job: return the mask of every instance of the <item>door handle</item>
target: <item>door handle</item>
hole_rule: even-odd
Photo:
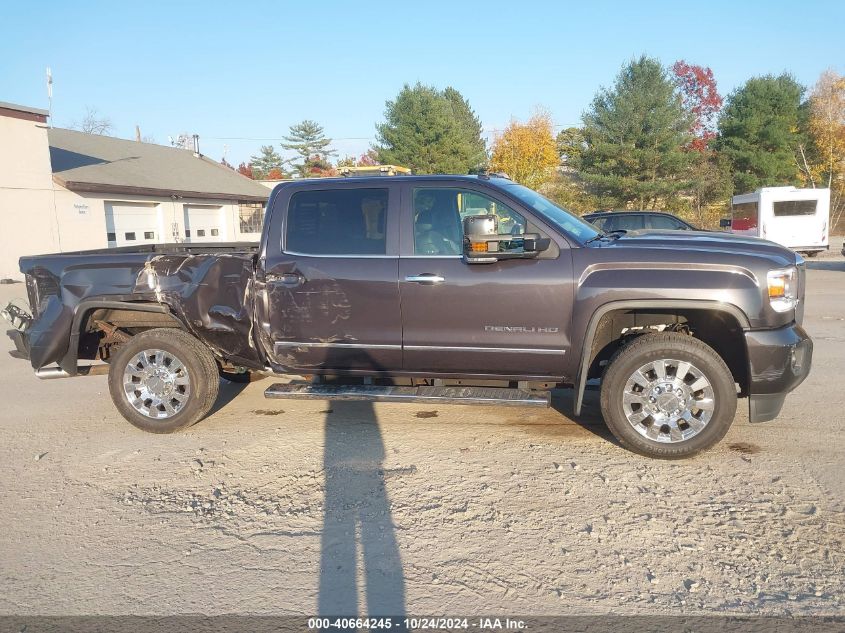
[[[429,273],[421,273],[423,274],[406,276],[404,281],[425,284],[438,284],[446,281],[445,277],[437,274]]]
[[[266,281],[272,283],[278,283],[287,287],[296,287],[302,284],[306,281],[303,275],[296,273],[285,273],[280,275],[274,274],[267,274],[265,277]]]

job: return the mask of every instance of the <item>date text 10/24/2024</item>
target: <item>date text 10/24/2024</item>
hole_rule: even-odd
[[[524,620],[506,618],[488,617],[472,618],[420,617],[334,618],[317,617],[308,619],[308,630],[343,631],[364,629],[373,630],[464,630],[493,631],[508,630],[517,631],[524,630],[525,624]]]

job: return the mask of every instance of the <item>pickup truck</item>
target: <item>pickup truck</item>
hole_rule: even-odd
[[[29,360],[39,378],[107,373],[111,397],[122,416],[145,431],[168,433],[195,423],[208,413],[218,394],[219,376],[247,380],[254,371],[290,377],[267,388],[266,397],[462,403],[502,406],[549,406],[551,388],[573,386],[573,416],[580,416],[587,381],[600,381],[600,407],[607,425],[622,445],[647,456],[678,459],[711,447],[725,435],[735,416],[738,396],[748,398],[751,422],[775,419],[786,397],[811,371],[812,342],[802,327],[805,267],[800,255],[768,241],[710,232],[639,231],[604,233],[533,191],[503,177],[483,176],[414,176],[302,180],[277,185],[269,199],[259,244],[173,244],[21,257],[30,310],[9,306],[15,355]]]

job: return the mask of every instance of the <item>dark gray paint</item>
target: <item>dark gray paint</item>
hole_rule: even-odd
[[[372,374],[476,378],[538,379],[583,385],[585,364],[598,318],[607,310],[627,306],[680,308],[692,306],[731,314],[746,332],[751,394],[790,390],[807,374],[809,362],[799,375],[778,382],[765,379],[797,346],[812,350],[802,329],[803,305],[790,313],[775,313],[766,300],[766,272],[796,264],[796,254],[771,242],[719,233],[660,231],[631,232],[617,240],[587,244],[563,233],[507,192],[508,181],[470,177],[434,176],[363,179],[331,179],[284,183],[272,191],[261,245],[193,245],[83,252],[21,258],[21,271],[59,289],[33,306],[38,316],[27,336],[32,364],[36,369],[59,361],[70,374],[75,368],[75,353],[69,347],[74,321],[83,322],[81,312],[101,301],[163,306],[188,331],[204,342],[219,359],[252,368],[272,367],[276,372]],[[554,241],[554,248],[538,259],[506,261],[488,265],[468,265],[458,258],[427,258],[414,256],[410,191],[415,186],[469,188],[503,200]],[[284,252],[283,231],[288,200],[296,190],[389,187],[387,255],[376,257],[308,257]],[[405,283],[406,275],[440,273],[447,281],[439,285]],[[804,271],[800,266],[799,287],[803,301]],[[774,329],[785,333],[780,338],[764,334]],[[291,275],[302,279],[291,285]]]

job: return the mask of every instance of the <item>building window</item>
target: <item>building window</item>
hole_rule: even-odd
[[[112,242],[116,242],[116,233],[112,232],[108,232],[110,233],[107,233],[107,241]]]
[[[125,235],[125,240],[129,241],[133,241],[137,238],[135,232],[126,232]]]
[[[219,236],[219,229],[214,228],[212,229],[211,230],[211,235],[214,236]]]
[[[204,237],[205,235],[205,231],[204,229],[200,229],[196,231],[198,237]]]
[[[191,230],[189,229],[185,229],[185,236],[186,238],[190,238],[191,236]]]
[[[144,238],[147,240],[151,240],[155,239],[155,233],[151,231],[147,231],[149,232],[144,232]]]
[[[250,203],[242,202],[239,206],[240,233],[261,233],[264,216],[264,204],[256,202]]]

